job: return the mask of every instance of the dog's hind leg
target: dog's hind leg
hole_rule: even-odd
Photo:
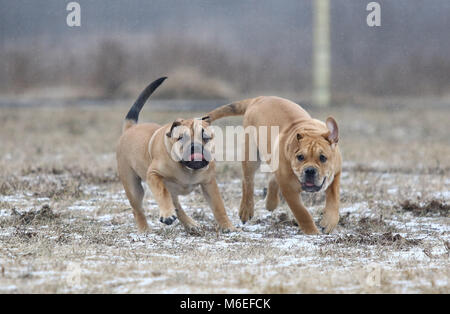
[[[201,232],[199,224],[193,219],[186,214],[181,205],[179,202],[178,196],[172,194],[172,199],[174,204],[176,208],[176,213],[178,218],[185,228],[188,233],[193,234],[198,234]]]
[[[128,169],[122,172],[119,166],[119,176],[121,180],[125,190],[128,199],[133,210],[133,214],[139,231],[141,232],[145,232],[149,231],[148,223],[145,217],[143,208],[142,207],[142,203],[144,195],[144,191],[141,184],[141,180],[135,173],[132,169]]]
[[[242,182],[242,197],[239,212],[239,216],[242,222],[245,223],[253,217],[254,213],[254,179],[255,173],[259,167],[260,163],[259,161],[243,161],[242,164],[243,175]]]
[[[266,202],[266,209],[270,211],[272,211],[276,209],[278,205],[280,200],[279,195],[279,185],[276,179],[273,175],[269,182],[267,191]]]
[[[244,224],[253,217],[254,213],[254,179],[255,173],[259,167],[261,162],[258,156],[257,157],[257,161],[251,160],[254,156],[250,156],[251,148],[255,148],[256,145],[251,136],[246,136],[244,146],[244,161],[242,161],[242,170],[243,174],[242,183],[242,197],[240,205],[239,214],[240,219]],[[259,155],[258,149],[256,154]]]

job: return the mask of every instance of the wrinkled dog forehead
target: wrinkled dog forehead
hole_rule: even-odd
[[[195,137],[198,137],[202,135],[203,127],[202,122],[203,121],[195,119],[197,120],[194,120],[192,127],[194,134]]]
[[[182,125],[176,126],[172,131],[172,136],[175,138],[179,137],[183,135],[183,136],[188,135],[190,136],[191,134],[191,129],[190,127],[183,124]]]
[[[308,153],[312,155],[314,155],[322,153],[329,152],[331,149],[330,143],[322,136],[306,136],[300,140],[299,144],[300,150]]]
[[[200,138],[204,135],[208,135],[206,136],[210,137],[214,135],[213,127],[212,129],[204,120],[195,119],[193,123],[193,129],[195,138]]]
[[[205,135],[211,138],[214,134],[213,128],[209,126],[209,124],[204,121],[197,119],[190,119],[192,120],[187,120],[179,121],[174,127],[173,125],[170,133],[172,138],[176,139],[182,136],[191,138],[200,139]]]
[[[206,130],[202,125],[201,121],[197,121],[193,120],[195,121],[184,121],[183,124],[177,126],[173,128],[172,133],[174,137],[185,136],[193,137],[197,138],[201,138],[202,134]]]

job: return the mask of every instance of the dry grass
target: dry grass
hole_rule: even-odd
[[[450,212],[450,205],[444,201],[440,200],[433,199],[422,205],[420,203],[412,202],[408,200],[403,201],[400,205],[403,210],[412,212],[415,216],[429,216],[429,215],[433,216],[437,215],[438,216],[447,217],[448,219]]]
[[[333,114],[340,123],[342,149],[345,160],[341,195],[341,220],[334,234],[311,237],[301,234],[285,203],[272,214],[264,209],[264,189],[267,181],[264,175],[258,174],[256,185],[256,215],[239,233],[217,234],[211,212],[198,191],[181,199],[187,212],[204,226],[204,235],[189,236],[178,223],[168,227],[159,223],[157,206],[151,196],[146,198],[147,216],[152,232],[146,236],[137,234],[130,208],[116,174],[114,151],[128,103],[124,106],[0,108],[0,292],[195,292],[268,293],[329,292],[336,293],[359,292],[418,292],[449,293],[449,227],[448,204],[450,181],[448,107],[413,107],[394,110],[344,107],[312,112],[318,119]],[[240,171],[238,163],[220,163],[218,180],[229,215],[235,224],[239,225],[237,213],[240,197]],[[323,194],[304,195],[305,201],[318,222],[324,201]],[[151,112],[150,107],[144,110],[143,120],[165,122],[177,117],[179,113]],[[240,118],[233,118],[219,123],[239,123]],[[192,112],[180,115],[197,117],[201,114]]]

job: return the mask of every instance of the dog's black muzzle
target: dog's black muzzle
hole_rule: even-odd
[[[201,144],[197,143],[192,143],[190,146],[190,150],[188,146],[183,155],[183,159],[180,162],[186,167],[194,170],[198,170],[204,168],[209,165],[210,156],[209,152],[207,152]]]
[[[308,192],[317,192],[321,190],[324,184],[326,178],[325,177],[320,185],[315,184],[316,178],[318,175],[318,171],[313,167],[308,167],[304,172],[303,178],[303,182],[301,182],[302,188],[303,191]]]
[[[326,178],[324,178],[321,185],[308,185],[304,183],[300,185],[302,185],[302,190],[306,192],[317,192],[321,190],[325,182]]]

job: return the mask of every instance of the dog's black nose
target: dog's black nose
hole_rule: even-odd
[[[307,178],[314,178],[316,174],[316,169],[312,167],[307,167],[309,168],[305,169],[305,174]]]

